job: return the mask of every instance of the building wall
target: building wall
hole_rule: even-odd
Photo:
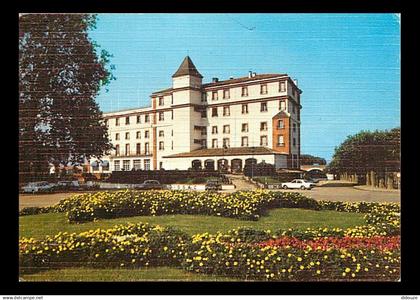
[[[222,147],[224,138],[229,138],[229,147],[242,147],[242,137],[248,137],[248,147],[265,146],[277,151],[290,154],[288,158],[289,167],[296,167],[292,161],[300,156],[300,92],[287,75],[274,78],[253,80],[231,84],[211,84],[201,85],[201,78],[187,75],[173,78],[173,88],[151,95],[151,107],[103,114],[108,121],[109,135],[112,145],[120,145],[120,156],[115,156],[115,150],[110,154],[110,170],[114,168],[113,160],[119,160],[122,168],[122,160],[130,160],[130,169],[133,168],[133,160],[140,160],[143,169],[145,159],[150,160],[152,169],[158,169],[162,167],[166,169],[180,168],[183,160],[163,157],[178,153],[189,152],[203,147],[212,148],[212,140],[216,139],[218,148]],[[289,130],[284,131],[285,148],[278,148],[276,137],[279,133],[272,118],[280,111],[280,101],[286,103],[284,108],[290,115],[286,125]],[[271,161],[278,166],[283,165],[286,156],[282,156],[275,161]],[[130,156],[125,155],[125,144],[130,144]],[[223,107],[229,107],[229,115],[223,116]],[[137,142],[141,144],[141,154],[136,154]],[[191,161],[184,159],[185,169],[191,166]],[[261,93],[261,85],[267,85],[267,93]],[[242,113],[242,107],[245,103],[248,107],[248,113]],[[248,124],[248,132],[242,132],[242,124]],[[223,133],[224,125],[229,125],[230,133]],[[149,155],[145,155],[145,143],[149,143]],[[212,116],[213,107],[218,109],[218,117]],[[261,111],[261,102],[266,102],[267,110]],[[242,87],[247,87],[248,95],[242,95]],[[266,136],[267,144],[261,144],[261,136]],[[120,126],[115,125],[115,121],[116,117],[120,117]],[[280,90],[280,82],[285,82],[285,90]],[[266,122],[266,130],[261,130],[261,122]],[[217,92],[218,100],[212,99],[213,92]],[[125,125],[125,119],[128,115],[131,124]],[[229,90],[229,96],[224,98],[224,90]],[[201,111],[206,110],[207,117],[203,118]],[[212,133],[213,126],[217,126],[217,133]],[[164,115],[164,120],[159,120],[159,113]],[[137,123],[137,115],[141,116],[141,122]],[[145,122],[145,115],[149,115],[149,122]],[[120,136],[118,141],[114,138],[118,132]],[[145,137],[145,131],[149,131],[149,138]],[[203,133],[199,128],[207,128]],[[125,139],[128,131],[130,139]],[[163,136],[158,135],[163,130]],[[292,144],[294,137],[296,145]],[[140,131],[140,138],[136,136]],[[295,131],[292,130],[295,123]],[[205,144],[200,143],[203,139]]]

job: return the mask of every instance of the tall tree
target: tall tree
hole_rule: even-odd
[[[101,87],[108,84],[113,78],[111,71],[114,67],[109,65],[109,55],[104,49],[99,53],[99,46],[88,37],[88,30],[95,27],[96,15],[84,14],[25,14],[20,17],[19,24],[19,84],[20,94],[19,117],[19,150],[20,174],[31,172],[38,175],[47,172],[50,161],[55,164],[72,162],[81,163],[93,156],[100,157],[112,148],[108,138],[107,129],[95,99]]]
[[[328,166],[328,171],[338,173],[343,172],[362,175],[369,171],[383,172],[384,171],[398,171],[400,167],[400,128],[395,128],[389,131],[362,131],[354,135],[348,137],[340,146],[336,147],[332,160]]]

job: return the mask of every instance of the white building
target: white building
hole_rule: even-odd
[[[257,163],[264,161],[273,164],[278,168],[299,168],[300,144],[300,96],[302,92],[287,74],[256,74],[251,72],[245,77],[220,81],[216,77],[209,83],[202,84],[202,77],[188,55],[173,76],[173,87],[152,93],[150,107],[113,112],[103,114],[109,129],[109,136],[115,149],[110,156],[102,158],[110,163],[109,171],[140,169],[150,170],[165,169],[174,169],[185,170],[192,167],[198,167],[216,170],[224,166],[233,171],[241,171],[247,160],[255,159]],[[93,172],[101,172],[102,168],[100,163]]]

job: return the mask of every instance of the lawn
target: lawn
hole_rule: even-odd
[[[74,268],[68,268],[56,270],[48,270],[34,274],[20,276],[26,281],[235,281],[235,279],[226,277],[197,274],[174,268],[166,267],[154,267],[156,268],[133,269],[125,269],[121,268],[115,269]]]
[[[269,229],[273,231],[290,228],[303,229],[309,227],[339,227],[343,228],[352,227],[365,224],[363,214],[338,212],[334,211],[317,211],[301,209],[285,208],[274,209],[269,211],[267,216],[261,217],[259,221],[245,221],[236,219],[213,216],[190,215],[141,216],[113,219],[106,219],[93,222],[78,224],[69,224],[64,213],[53,213],[25,216],[19,217],[19,231],[20,237],[26,237],[41,238],[47,235],[53,235],[59,232],[81,232],[92,229],[101,228],[106,229],[118,224],[129,222],[133,223],[140,222],[146,222],[152,224],[177,227],[187,233],[192,234],[208,232],[213,233],[220,231],[227,231],[242,226],[251,227],[265,230]]]

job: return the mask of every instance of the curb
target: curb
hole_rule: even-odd
[[[362,187],[360,186],[353,186],[353,188],[358,190],[365,191],[381,192],[390,193],[400,193],[401,190],[397,190],[393,189],[395,190],[378,189],[370,188],[372,189]]]

